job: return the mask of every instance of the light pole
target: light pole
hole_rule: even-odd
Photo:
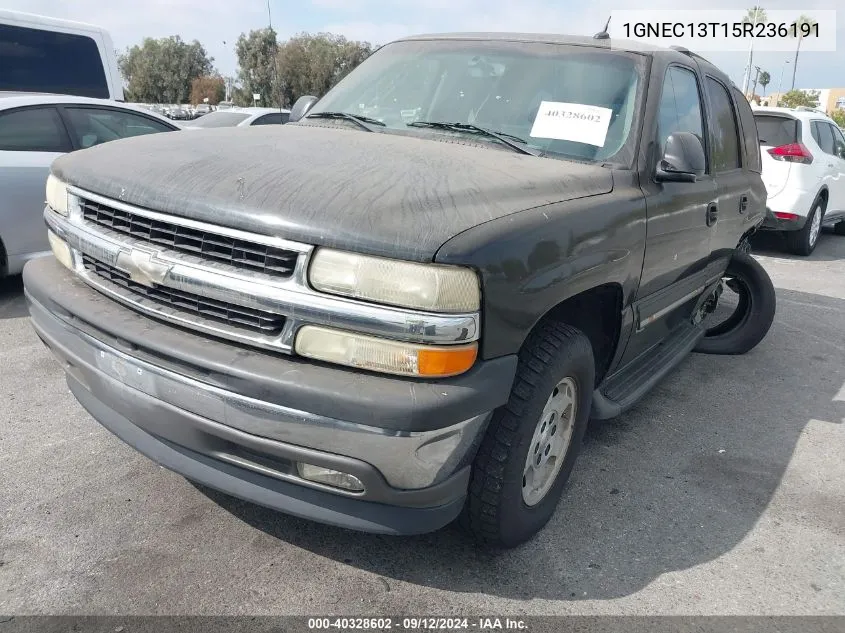
[[[782,84],[784,73],[786,66],[787,65],[791,62],[787,59],[782,67],[782,71],[779,83],[778,90],[778,102],[780,102],[780,99],[782,95],[781,91],[782,89]]]
[[[759,66],[755,66],[755,74],[752,91],[751,93],[752,99],[753,100],[756,94],[756,89],[759,77],[761,70]]]

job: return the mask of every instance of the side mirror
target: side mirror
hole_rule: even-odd
[[[706,172],[706,160],[703,146],[698,137],[689,132],[676,132],[668,137],[663,154],[657,168],[656,179],[660,182],[694,182]]]
[[[835,140],[834,145],[834,154],[840,158],[845,159],[845,145],[841,141]]]
[[[289,122],[296,122],[303,118],[310,110],[318,100],[318,98],[313,96],[302,96],[296,101],[291,110],[290,115]]]

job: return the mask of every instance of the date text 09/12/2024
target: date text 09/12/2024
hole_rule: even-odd
[[[477,617],[473,618],[459,617],[403,617],[399,618],[385,617],[317,617],[308,619],[307,625],[309,630],[344,631],[384,631],[389,630],[412,631],[434,630],[449,631],[468,630],[487,631],[504,630],[527,631],[528,627],[525,621],[520,619],[492,617]]]

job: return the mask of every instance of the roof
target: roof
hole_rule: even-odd
[[[236,112],[247,113],[255,115],[271,113],[276,113],[280,112],[289,114],[290,110],[277,108],[259,107],[239,107],[232,110]]]
[[[13,108],[26,106],[59,104],[100,105],[136,112],[167,122],[177,127],[173,122],[148,109],[112,100],[68,95],[41,93],[7,92],[0,91],[0,111]]]
[[[442,33],[424,34],[405,37],[396,41],[435,40],[465,40],[488,41],[503,41],[584,46],[633,52],[649,55],[659,54],[678,55],[684,55],[680,50],[655,46],[640,41],[621,39],[596,39],[591,36],[581,36],[573,35],[508,32],[455,32],[453,33]]]
[[[753,106],[752,111],[756,114],[783,114],[798,119],[823,119],[830,122],[834,122],[826,113],[820,110],[782,107],[762,106]]]
[[[0,22],[12,21],[17,22],[25,22],[34,28],[54,27],[71,28],[79,30],[98,31],[105,31],[102,27],[87,23],[57,18],[32,13],[15,11],[6,9],[0,9]]]

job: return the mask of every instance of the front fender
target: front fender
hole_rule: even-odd
[[[623,293],[623,309],[630,304],[637,290],[644,256],[646,223],[646,209],[640,188],[632,186],[615,188],[613,193],[535,208],[475,227],[451,239],[440,248],[436,256],[436,262],[473,266],[480,272],[483,296],[482,337],[482,357],[487,358],[516,353],[535,324],[558,304],[584,291],[606,284],[619,284]]]

